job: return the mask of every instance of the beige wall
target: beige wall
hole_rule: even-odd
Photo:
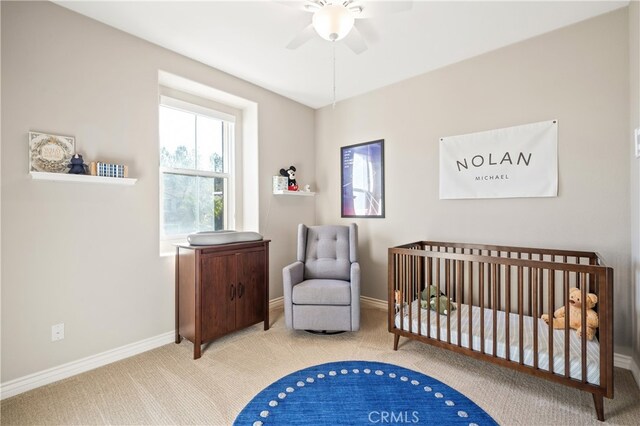
[[[259,116],[259,175],[260,229],[271,242],[271,298],[281,296],[281,267],[295,259],[295,231],[297,222],[315,222],[314,199],[282,199],[271,196],[271,178],[281,167],[296,164],[301,181],[313,183],[315,163],[308,153],[313,151],[315,111],[258,87],[50,3],[2,2],[2,165],[1,169],[2,267],[2,382],[167,332],[174,328],[173,258],[158,256],[158,70],[163,70],[258,103]],[[28,175],[27,132],[31,130],[76,136],[77,149],[88,159],[99,157],[129,163],[132,175],[140,180],[132,187],[32,181]],[[51,325],[61,322],[66,324],[66,339],[50,343]]]
[[[347,223],[353,220],[340,218],[340,191],[339,148],[346,145],[385,138],[386,219],[358,219],[363,277],[362,294],[386,300],[387,247],[422,239],[592,250],[598,251],[615,270],[615,344],[627,347],[631,346],[630,227],[628,126],[629,118],[628,16],[627,8],[416,77],[317,111],[316,116],[316,178],[318,183],[317,220],[321,223]],[[540,121],[559,119],[559,196],[555,198],[465,200],[438,200],[438,138]]]
[[[635,147],[633,141],[630,148],[631,156],[631,178],[630,183],[632,254],[632,301],[634,309],[632,313],[633,353],[636,365],[640,367],[640,160],[635,157]],[[640,1],[631,1],[629,8],[629,29],[630,97],[630,131],[632,140],[634,129],[640,127]]]

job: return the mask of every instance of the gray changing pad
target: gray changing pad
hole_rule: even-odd
[[[214,231],[193,233],[187,236],[187,240],[190,245],[198,246],[203,245],[215,245],[235,243],[241,242],[258,241],[264,239],[261,234],[254,232],[245,232],[229,230],[223,230],[221,231]]]

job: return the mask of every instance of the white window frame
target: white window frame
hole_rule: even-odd
[[[198,177],[217,178],[225,179],[223,198],[224,213],[223,229],[234,229],[235,221],[235,135],[236,116],[189,102],[184,101],[167,96],[161,94],[158,110],[162,107],[167,107],[191,113],[197,116],[204,116],[221,120],[223,124],[222,154],[223,158],[223,172],[215,172],[203,170],[166,167],[159,166],[160,197],[159,222],[160,226],[159,233],[161,242],[171,242],[184,240],[188,234],[168,235],[164,234],[164,194],[163,175],[172,174]],[[198,141],[196,131],[195,156],[197,158]],[[163,147],[158,139],[158,150]]]

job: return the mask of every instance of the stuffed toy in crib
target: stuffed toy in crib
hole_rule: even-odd
[[[596,304],[598,300],[597,295],[592,293],[587,294],[585,303],[586,307],[586,327],[582,327],[581,298],[581,290],[577,288],[571,288],[569,292],[569,325],[571,329],[575,329],[578,337],[581,337],[583,329],[586,329],[586,335],[589,340],[593,340],[596,329],[599,325],[598,314],[592,309]],[[554,329],[565,329],[565,318],[566,314],[565,305],[554,311],[553,326]],[[548,324],[550,319],[548,314],[544,314],[540,317]]]
[[[438,291],[437,287],[433,285],[430,285],[422,291],[421,298],[421,305],[423,309],[427,309],[427,302],[430,306],[430,309],[436,311],[440,314],[448,315],[449,302],[451,302],[451,310],[455,310],[456,308],[453,302],[443,293]]]

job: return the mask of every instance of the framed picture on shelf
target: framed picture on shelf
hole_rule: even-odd
[[[68,171],[68,166],[75,151],[75,138],[70,136],[65,136],[53,135],[37,132],[29,132],[29,171],[59,173],[64,173]]]
[[[384,189],[384,139],[375,141],[341,147],[341,218],[385,218]]]

